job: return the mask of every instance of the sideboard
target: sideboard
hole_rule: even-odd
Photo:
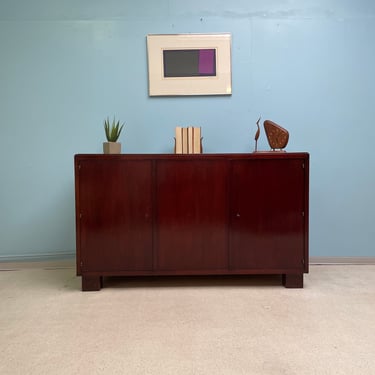
[[[75,155],[76,246],[77,275],[82,277],[82,291],[99,290],[103,285],[103,277],[112,276],[277,274],[285,287],[303,288],[303,274],[308,273],[309,153],[267,152],[258,152],[246,154],[121,154],[117,155],[85,154]]]

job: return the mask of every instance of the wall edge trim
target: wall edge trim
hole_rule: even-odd
[[[332,265],[336,264],[341,265],[339,264],[346,265],[375,265],[375,257],[310,257],[309,260],[310,265]]]
[[[13,262],[34,262],[55,261],[71,259],[75,258],[76,254],[75,252],[53,252],[55,253],[32,254],[10,255],[0,255],[0,263]]]
[[[75,264],[75,253],[71,252],[61,252],[57,253],[30,255],[4,256],[0,256],[0,270],[46,267],[73,267]],[[309,258],[309,262],[311,266],[318,265],[375,265],[375,257],[313,257],[315,256]]]

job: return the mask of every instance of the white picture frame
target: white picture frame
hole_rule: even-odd
[[[149,96],[175,96],[198,95],[232,95],[231,70],[231,33],[221,33],[219,34],[147,34],[148,72]],[[214,62],[209,63],[215,66],[210,75],[196,76],[168,76],[166,73],[166,62],[164,58],[166,53],[171,51],[178,53],[185,52],[208,51],[214,53]]]

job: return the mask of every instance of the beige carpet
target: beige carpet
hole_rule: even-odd
[[[76,278],[74,267],[68,264],[63,268],[54,269],[37,265],[32,268],[0,271],[0,375],[31,374],[147,374],[174,375],[195,374],[225,375],[238,374],[251,375],[274,374],[359,375],[375,374],[375,266],[359,265],[311,266],[310,274],[305,276],[305,289],[286,289],[280,286],[280,277],[119,279],[106,280],[105,288],[98,292],[80,292],[80,278]]]

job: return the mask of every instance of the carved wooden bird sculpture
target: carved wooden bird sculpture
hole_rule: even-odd
[[[260,132],[260,128],[259,123],[261,119],[261,117],[258,117],[260,118],[256,121],[257,129],[255,136],[255,151],[253,152],[257,152],[257,142],[259,138]]]

